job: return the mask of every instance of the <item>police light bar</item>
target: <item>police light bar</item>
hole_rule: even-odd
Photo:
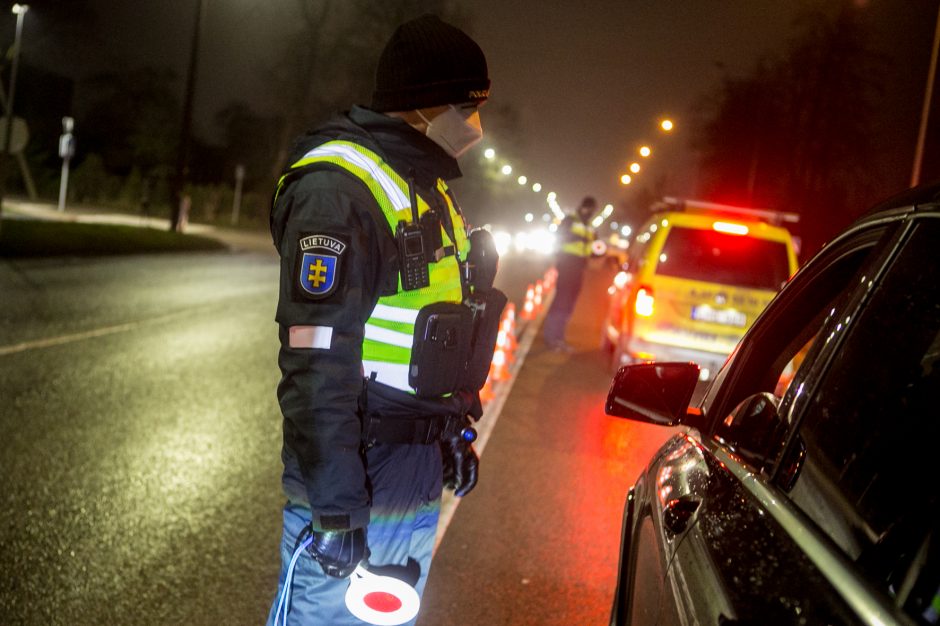
[[[713,229],[716,231],[728,234],[737,235],[747,235],[749,231],[748,227],[742,224],[720,221],[713,222]]]
[[[670,210],[694,213],[721,213],[741,216],[747,218],[760,220],[776,225],[781,225],[785,223],[798,223],[800,219],[799,214],[762,208],[754,208],[733,206],[698,200],[669,197],[663,197],[662,201],[655,203],[651,208],[654,212]]]

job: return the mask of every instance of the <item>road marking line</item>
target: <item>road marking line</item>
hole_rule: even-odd
[[[145,324],[163,321],[182,314],[182,311],[139,321],[105,327],[83,332],[64,335],[0,347],[0,356],[19,353],[30,350],[48,348],[84,340],[132,330]]]

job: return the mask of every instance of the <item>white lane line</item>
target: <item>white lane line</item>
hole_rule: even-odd
[[[516,352],[516,358],[511,368],[509,380],[499,386],[492,400],[486,405],[484,416],[479,422],[478,439],[473,445],[482,463],[482,454],[491,433],[499,417],[529,350],[538,332],[542,319],[547,311],[551,301],[551,296],[543,300],[542,311],[540,315],[526,326]],[[434,548],[433,552],[436,553],[452,520],[461,499],[454,496],[452,491],[445,489],[441,499],[441,508]]]
[[[9,355],[36,349],[48,348],[84,340],[132,330],[149,323],[160,322],[183,314],[183,312],[178,312],[139,321],[104,327],[83,332],[36,340],[0,347],[0,356]]]

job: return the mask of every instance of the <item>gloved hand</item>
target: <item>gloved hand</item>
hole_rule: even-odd
[[[471,444],[459,437],[440,440],[440,444],[442,453],[444,486],[453,489],[456,496],[465,496],[475,487],[478,477],[479,459]]]
[[[368,558],[369,554],[365,527],[347,530],[311,531],[313,541],[307,548],[313,557],[320,565],[325,573],[329,576],[340,578],[348,577],[363,560]]]

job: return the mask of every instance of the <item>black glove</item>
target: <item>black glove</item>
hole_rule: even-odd
[[[459,437],[440,440],[442,454],[443,468],[443,482],[445,487],[453,489],[456,496],[465,496],[475,487],[478,477],[479,459],[471,444]]]
[[[313,540],[307,549],[322,568],[327,575],[338,578],[348,577],[363,560],[368,558],[369,554],[365,527],[356,529],[332,531],[311,531]]]

